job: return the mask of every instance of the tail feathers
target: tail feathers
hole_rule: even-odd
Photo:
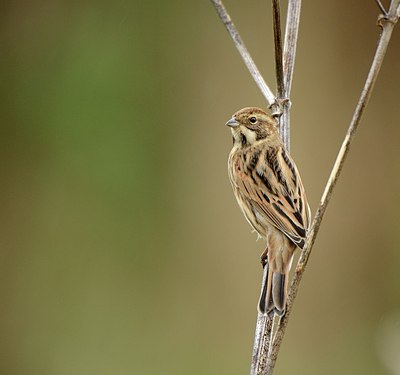
[[[271,286],[270,288],[271,280],[271,273],[269,267],[268,262],[267,262],[264,267],[264,274],[262,284],[261,294],[259,300],[258,307],[258,311],[262,314],[266,314],[271,310],[270,306],[271,298]]]
[[[284,274],[277,272],[273,272],[269,266],[267,262],[265,266],[266,268],[264,273],[263,284],[258,306],[259,313],[266,314],[273,310],[279,315],[283,315],[285,310],[286,303],[287,289],[289,276],[288,273]]]
[[[272,278],[272,298],[277,314],[282,315],[285,309],[286,305],[286,290],[287,278],[285,274],[274,272]]]

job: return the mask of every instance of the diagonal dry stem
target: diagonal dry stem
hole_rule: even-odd
[[[379,7],[382,14],[386,14],[386,10],[380,0],[375,0],[378,6]]]
[[[335,187],[356,131],[359,125],[361,118],[370,98],[372,91],[380,70],[394,27],[398,20],[399,4],[400,0],[392,0],[388,15],[381,15],[378,20],[382,30],[370,70],[350,124],[325,188],[319,207],[314,218],[310,233],[297,265],[293,279],[290,287],[285,315],[280,320],[271,348],[267,361],[267,365],[265,375],[271,375],[273,371],[294,301],[297,294],[300,282],[305,269],[325,212]]]
[[[270,106],[274,104],[276,100],[275,96],[270,89],[261,75],[261,74],[254,62],[238,32],[224,6],[221,0],[211,0],[221,20],[232,38],[234,43],[240,54],[245,64],[256,83],[267,101],[268,105]]]

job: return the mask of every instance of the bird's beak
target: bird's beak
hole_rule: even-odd
[[[232,118],[226,122],[226,125],[232,128],[234,128],[238,126],[239,126],[239,122],[234,118]]]

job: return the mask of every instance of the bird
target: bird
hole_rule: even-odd
[[[310,211],[304,187],[297,168],[293,160],[285,148],[279,133],[276,120],[268,113],[257,107],[245,107],[234,114],[225,124],[231,129],[233,140],[233,146],[228,159],[228,173],[235,197],[247,221],[257,234],[266,241],[267,245],[261,256],[261,264],[266,271],[258,304],[258,311],[262,314],[267,314],[272,311],[276,314],[281,316],[285,313],[290,268],[296,248],[303,249],[310,227]]]

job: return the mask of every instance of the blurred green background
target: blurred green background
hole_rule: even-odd
[[[237,207],[227,176],[227,160],[232,138],[223,123],[239,108],[250,105],[266,106],[209,1],[5,1],[1,2],[0,23],[1,219],[0,248],[0,375],[246,374],[249,370],[261,273],[259,256],[263,249]],[[377,85],[322,226],[299,293],[276,368],[276,374],[400,374],[400,254],[398,250],[399,206],[400,31],[396,29]],[[306,1],[303,6],[292,98],[292,154],[300,170],[314,213],[369,68],[379,31],[375,25],[378,9],[373,1],[339,1],[332,2]],[[227,7],[268,83],[274,87],[271,15],[270,2],[226,0]]]

